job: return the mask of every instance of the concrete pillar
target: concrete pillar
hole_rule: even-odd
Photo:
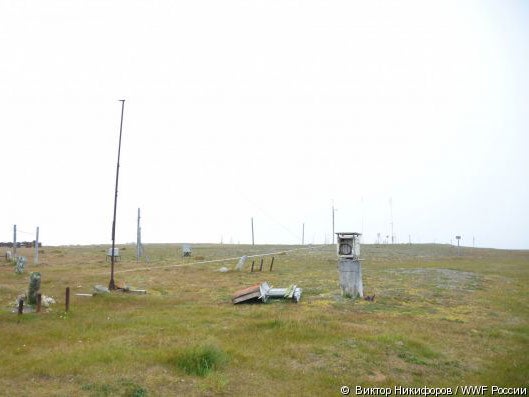
[[[359,260],[341,257],[338,262],[340,287],[342,292],[342,296],[352,298],[356,298],[358,297],[363,298],[362,266]]]

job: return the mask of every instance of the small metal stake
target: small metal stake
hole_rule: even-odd
[[[19,300],[18,311],[18,315],[22,315],[23,313],[24,300],[22,299]]]
[[[263,264],[263,260],[265,259],[261,258],[260,265],[260,269],[258,270],[262,272]]]
[[[251,272],[255,271],[254,270],[254,266],[255,260],[252,260]]]
[[[269,271],[272,272],[272,270],[274,262],[274,257],[272,257],[272,258]]]
[[[70,287],[66,287],[65,304],[65,311],[67,312],[69,311],[70,299]]]

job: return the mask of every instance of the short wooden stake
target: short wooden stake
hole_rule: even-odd
[[[272,270],[274,262],[274,257],[272,257],[272,258],[269,271],[272,272]]]
[[[254,266],[255,260],[252,260],[251,272],[255,271],[254,270]]]
[[[66,287],[65,305],[65,311],[67,312],[69,311],[70,299],[70,287]]]
[[[22,299],[19,300],[18,311],[18,315],[22,315],[23,313],[24,300]]]
[[[39,313],[41,312],[41,305],[42,299],[42,295],[41,293],[37,293],[37,305],[36,312]]]
[[[264,259],[262,258],[261,257],[260,266],[260,271],[262,271],[263,265],[263,263]]]

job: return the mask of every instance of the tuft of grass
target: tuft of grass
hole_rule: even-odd
[[[227,354],[217,347],[212,345],[201,345],[199,346],[192,347],[178,353],[168,361],[169,363],[176,366],[184,371],[187,375],[195,375],[203,377],[222,366],[227,360]]]

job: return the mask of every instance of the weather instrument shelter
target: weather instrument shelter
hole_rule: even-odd
[[[337,252],[339,257],[347,258],[358,259],[360,255],[360,239],[361,233],[353,232],[349,233],[345,233],[337,233]]]
[[[110,258],[111,260],[113,255],[114,256],[114,260],[116,261],[121,259],[121,256],[119,252],[119,248],[113,248],[115,249],[109,248],[107,252],[106,258],[107,262]]]
[[[340,288],[343,296],[354,298],[359,297],[363,298],[363,289],[361,261],[359,257],[360,255],[360,239],[361,233],[353,232],[340,232],[335,234],[337,235],[337,246],[338,264]]]

